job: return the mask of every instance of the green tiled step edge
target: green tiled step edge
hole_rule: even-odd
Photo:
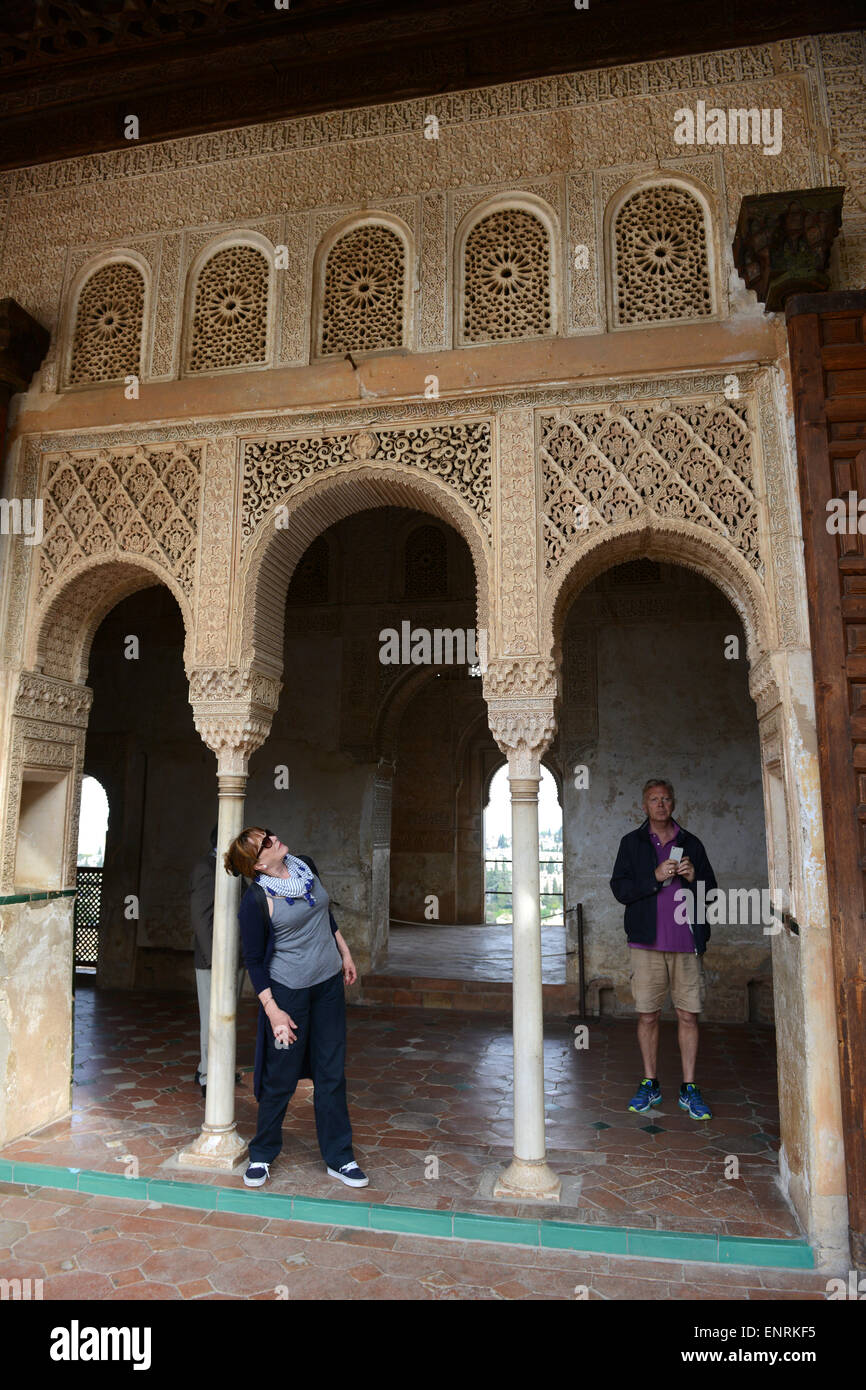
[[[158,1178],[126,1178],[121,1174],[59,1167],[0,1159],[0,1180],[210,1210],[230,1211],[276,1219],[292,1219],[324,1224],[435,1236],[652,1258],[796,1269],[814,1269],[813,1249],[803,1240],[729,1236],[578,1224],[553,1220],[483,1215],[250,1191],[242,1186],[236,1189]]]
[[[51,899],[76,896],[77,888],[69,888],[67,889],[38,891],[17,893],[9,895],[0,895],[0,906],[28,902],[46,901]]]

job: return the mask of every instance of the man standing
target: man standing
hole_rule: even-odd
[[[213,931],[217,830],[215,825],[210,835],[211,847],[209,854],[201,855],[194,863],[190,878],[190,912],[195,941],[194,961],[200,1022],[200,1061],[193,1081],[201,1087],[202,1097],[206,1096]],[[238,972],[237,997],[240,998],[245,968],[241,965]],[[235,1074],[236,1085],[241,1080],[240,1073]]]
[[[648,819],[622,838],[610,883],[615,898],[626,906],[624,925],[631,954],[631,981],[638,1016],[638,1038],[645,1074],[628,1108],[639,1114],[662,1102],[662,1093],[656,1073],[660,1014],[669,990],[678,1020],[678,1040],[684,1077],[679,1092],[679,1106],[696,1119],[712,1118],[694,1080],[698,1045],[698,1015],[704,998],[701,959],[710,936],[709,926],[698,920],[691,926],[683,909],[686,885],[696,891],[701,880],[706,893],[716,888],[716,879],[701,841],[673,821],[674,789],[667,779],[650,779],[643,788],[643,806]]]

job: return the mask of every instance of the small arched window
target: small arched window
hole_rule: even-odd
[[[622,199],[611,218],[609,264],[613,327],[692,320],[713,316],[716,312],[707,211],[697,196],[684,186],[668,182],[641,187]]]
[[[544,337],[555,333],[554,281],[550,226],[531,207],[508,205],[494,208],[474,218],[458,244],[461,287],[457,303],[456,343],[463,344]]]
[[[413,529],[406,541],[404,555],[404,597],[421,599],[447,597],[448,590],[447,543],[444,533],[435,526],[425,525]]]
[[[102,266],[85,280],[78,297],[72,341],[68,381],[72,385],[122,380],[128,375],[140,376],[145,290],[145,282],[141,270],[130,262],[118,259]]]
[[[319,322],[316,338],[317,356],[334,356],[352,352],[380,351],[408,346],[406,291],[408,263],[407,244],[396,228],[379,221],[365,221],[342,232],[320,253]]]
[[[268,357],[269,263],[263,251],[256,246],[240,243],[218,249],[202,266],[195,281],[187,371],[196,372],[263,364]]]

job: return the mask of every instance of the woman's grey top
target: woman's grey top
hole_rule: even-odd
[[[318,877],[314,876],[311,891],[316,901],[312,907],[303,896],[293,900],[267,894],[274,909],[271,919],[275,942],[268,968],[271,979],[293,989],[308,988],[332,977],[343,965],[331,930],[329,916],[329,896]]]

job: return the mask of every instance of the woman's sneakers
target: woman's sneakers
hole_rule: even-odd
[[[654,1106],[661,1104],[662,1098],[662,1092],[657,1078],[644,1078],[641,1082],[639,1087],[629,1104],[629,1111],[637,1113],[644,1113]]]
[[[354,1159],[337,1170],[327,1167],[327,1173],[331,1176],[337,1178],[347,1185],[354,1187],[362,1187],[368,1185],[369,1181]]]
[[[255,1187],[263,1185],[267,1180],[269,1176],[269,1163],[251,1162],[244,1174],[244,1185],[251,1187]]]

